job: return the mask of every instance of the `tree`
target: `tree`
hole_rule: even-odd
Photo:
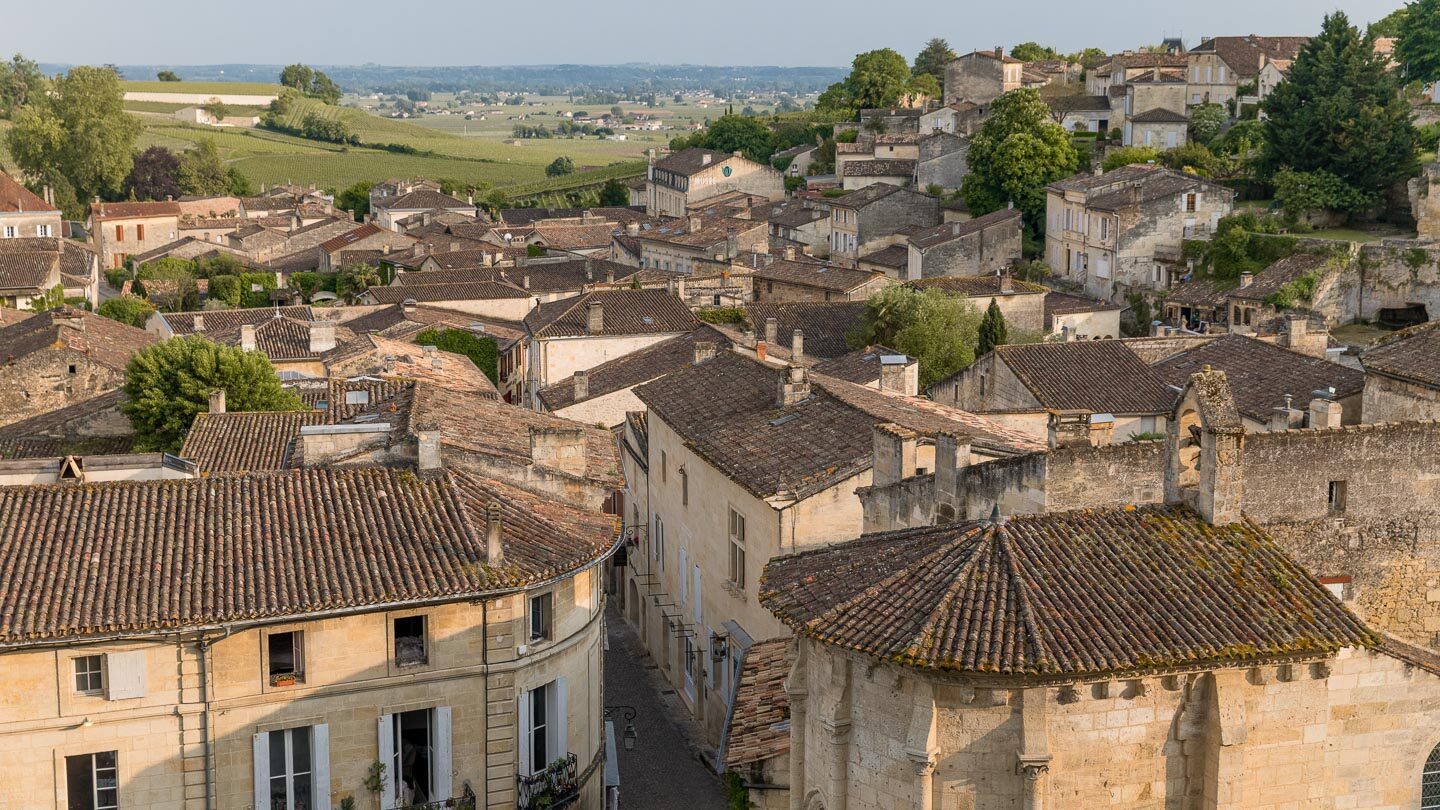
[[[1218,104],[1206,103],[1192,106],[1189,113],[1190,117],[1189,132],[1192,140],[1207,144],[1216,137],[1223,127],[1227,119],[1227,112],[1224,106]]]
[[[1408,7],[1403,6],[1389,14],[1385,17],[1370,24],[1367,28],[1367,34],[1372,37],[1379,38],[1394,38],[1400,36],[1402,24],[1407,15]]]
[[[36,63],[16,53],[9,62],[0,62],[0,117],[12,118],[17,111],[32,99],[42,94],[47,82]]]
[[[156,309],[144,299],[134,295],[127,294],[102,302],[97,311],[99,315],[139,328],[143,328],[146,321]]]
[[[179,182],[180,158],[167,148],[153,145],[135,157],[131,171],[123,183],[122,190],[126,197],[138,200],[162,200],[179,197],[182,193]]]
[[[857,329],[847,338],[850,346],[857,349],[870,345],[882,345],[916,358],[920,365],[920,386],[922,390],[966,367],[974,361],[980,317],[966,299],[947,295],[935,289],[920,291],[896,284],[869,298]]]
[[[230,186],[231,178],[219,155],[213,139],[201,138],[194,148],[185,151],[181,156],[178,179],[182,190],[187,194],[198,196],[212,196],[226,193]]]
[[[76,67],[54,82],[53,92],[34,96],[17,115],[6,141],[16,165],[31,178],[54,185],[64,180],[79,200],[89,200],[92,196],[117,197],[133,165],[133,147],[140,123],[122,109],[123,96],[117,75],[107,68]],[[78,218],[84,210],[67,212]]]
[[[169,70],[162,70],[157,73],[157,80],[164,82],[177,82],[181,81],[180,77],[173,71]]]
[[[1144,146],[1131,146],[1108,151],[1102,163],[1102,170],[1108,172],[1125,166],[1159,161],[1159,153],[1155,148]]]
[[[628,206],[630,199],[629,190],[619,179],[611,178],[600,189],[598,205],[608,207],[619,207]]]
[[[196,269],[192,262],[171,257],[166,257],[138,267],[136,277],[141,293],[148,299],[159,302],[166,311],[187,311],[194,308],[198,300],[198,286],[196,282]]]
[[[1406,81],[1427,83],[1440,81],[1440,0],[1415,0],[1407,5],[1405,15],[1398,27],[1398,39],[1395,50],[1395,59],[1403,66]]]
[[[229,112],[228,107],[217,97],[213,97],[201,108],[206,112],[210,114],[217,123],[223,121],[227,116]]]
[[[135,445],[138,450],[177,452],[196,415],[207,410],[210,394],[216,390],[225,390],[228,407],[236,411],[275,411],[298,410],[304,406],[294,393],[281,387],[279,379],[268,358],[262,353],[214,343],[203,337],[191,335],[163,341],[133,354],[127,368],[124,389],[127,400],[123,407],[135,430]]]
[[[914,74],[907,83],[905,95],[911,104],[919,103],[920,98],[939,99],[943,92],[941,83],[929,74]]]
[[[549,177],[558,177],[573,174],[575,170],[573,160],[567,156],[559,156],[546,167],[546,175]]]
[[[467,356],[493,382],[498,382],[498,348],[494,338],[482,337],[464,329],[444,328],[439,329],[431,327],[417,334],[414,340],[415,344],[436,346],[439,350]]]
[[[1021,89],[1004,94],[992,103],[990,117],[974,137],[968,159],[971,171],[964,179],[961,192],[970,211],[977,216],[996,211],[1012,203],[1023,212],[1033,235],[1043,234],[1046,199],[1045,186],[1074,174],[1078,165],[1078,155],[1064,129],[1050,118],[1048,107],[1034,89]]]
[[[610,113],[612,117],[617,118],[622,118],[624,115],[623,109],[619,105],[615,105],[610,108]]]
[[[343,267],[338,271],[336,279],[336,293],[348,301],[353,302],[358,295],[370,287],[380,285],[383,281],[377,268],[369,264],[361,263],[354,263]]]
[[[993,297],[979,325],[978,332],[977,346],[975,352],[977,356],[981,356],[1006,343],[1008,338],[1006,321],[996,301]]]
[[[773,134],[764,123],[754,118],[736,115],[723,115],[691,141],[693,145],[728,153],[740,151],[749,159],[759,162],[767,162],[774,151]]]
[[[1042,46],[1032,41],[1021,43],[1013,47],[1011,51],[1011,56],[1016,59],[1027,62],[1046,60],[1057,60],[1063,57],[1053,48],[1046,46]]]
[[[248,197],[255,196],[257,192],[253,181],[235,166],[231,166],[226,169],[227,179],[227,193],[232,196],[241,197]]]
[[[853,59],[851,72],[845,82],[846,91],[854,109],[894,107],[904,92],[911,75],[910,68],[903,56],[891,49],[885,48],[859,54]]]
[[[927,74],[933,77],[943,85],[946,66],[958,56],[944,38],[931,38],[915,59],[912,72],[916,75]]]
[[[1158,159],[1160,164],[1172,169],[1204,177],[1214,176],[1221,168],[1221,161],[1203,145],[1193,142],[1161,152]]]
[[[65,305],[63,284],[57,284],[52,287],[43,291],[40,295],[29,298],[28,308],[34,312],[45,312],[59,308]]]
[[[283,68],[280,75],[280,83],[284,86],[293,88],[303,93],[308,92],[315,72],[306,65],[296,63]]]
[[[283,68],[280,77],[280,83],[284,86],[293,88],[308,96],[320,99],[328,104],[335,104],[342,94],[339,88],[325,73],[297,63]]]
[[[1408,104],[1401,97],[1397,80],[1387,71],[1385,58],[1374,52],[1372,39],[1362,36],[1342,12],[1327,15],[1319,35],[1307,41],[1292,65],[1288,79],[1280,83],[1262,105],[1268,117],[1264,124],[1265,139],[1258,162],[1261,175],[1269,180],[1286,167],[1300,173],[1327,172],[1372,201],[1417,170],[1416,136]]]

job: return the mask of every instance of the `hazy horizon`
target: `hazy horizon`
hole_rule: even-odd
[[[613,0],[609,3],[550,3],[543,7],[504,5],[486,8],[458,0],[434,0],[416,8],[417,23],[395,17],[393,7],[373,0],[351,0],[338,18],[331,4],[254,0],[242,10],[222,16],[224,37],[216,35],[216,16],[192,14],[193,5],[175,0],[141,0],[138,11],[116,14],[114,5],[93,0],[69,0],[66,18],[97,23],[56,25],[52,14],[24,14],[7,19],[0,31],[0,55],[19,54],[49,64],[193,65],[309,63],[323,65],[411,67],[644,64],[717,66],[835,67],[847,65],[855,53],[889,46],[912,58],[930,37],[944,37],[958,53],[1032,40],[1068,53],[1092,46],[1113,52],[1179,36],[1192,46],[1203,36],[1257,34],[1313,34],[1326,13],[1340,9],[1361,27],[1400,7],[1400,0],[1334,0],[1321,6],[1307,0],[1275,0],[1261,5],[1248,0],[1215,0],[1201,7],[1144,7],[1103,15],[1088,5],[1039,0],[962,10],[938,0],[917,0],[896,8],[892,17],[876,16],[870,3],[836,0],[800,11],[754,0],[734,0],[715,11],[651,13],[656,6],[634,0]]]

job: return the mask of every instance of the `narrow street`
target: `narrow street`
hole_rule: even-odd
[[[633,751],[624,750],[621,738],[626,723],[617,713],[615,730],[620,774],[620,806],[626,810],[726,810],[727,804],[719,779],[695,756],[695,748],[687,736],[693,727],[673,691],[669,690],[631,627],[612,607],[607,614],[608,649],[605,659],[604,686],[607,706],[626,705],[635,707],[637,740]]]

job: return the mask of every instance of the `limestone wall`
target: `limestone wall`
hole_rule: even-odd
[[[123,386],[124,372],[97,363],[85,353],[67,348],[56,348],[31,353],[15,361],[0,366],[0,426],[33,416],[51,412]]]
[[[1429,420],[1440,420],[1440,393],[1433,388],[1370,372],[1366,374],[1361,407],[1361,421],[1368,423],[1396,421]]]

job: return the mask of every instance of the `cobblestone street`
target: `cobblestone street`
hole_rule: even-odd
[[[626,810],[726,810],[727,804],[718,778],[699,760],[691,737],[694,726],[674,693],[662,694],[667,688],[631,626],[612,609],[607,614],[608,650],[605,659],[604,686],[607,705],[630,705],[636,709],[637,742],[632,752],[623,749],[624,721],[617,714],[615,731],[620,773],[620,806]]]

